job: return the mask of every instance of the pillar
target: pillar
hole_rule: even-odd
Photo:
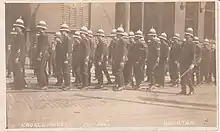
[[[143,1],[141,4],[142,6],[141,10],[142,8],[141,15],[141,31],[144,31],[144,17],[145,7],[144,9],[145,5]]]
[[[201,9],[205,9],[205,3],[201,2],[200,5],[199,11],[198,9],[198,38],[201,40],[205,39],[204,38],[204,29],[205,15],[205,11],[203,10],[201,13],[200,10],[201,7]]]
[[[126,32],[129,32],[130,30],[130,3],[124,3],[125,5],[125,10],[124,14],[125,12],[125,17],[124,22],[125,20],[124,24],[125,22],[124,28]]]
[[[180,38],[182,39],[184,38],[185,26],[185,8],[186,4],[184,3],[183,2],[184,8],[182,9],[180,8],[181,2],[176,2],[175,5],[175,26],[174,30],[175,28],[175,33],[179,33],[180,34]]]

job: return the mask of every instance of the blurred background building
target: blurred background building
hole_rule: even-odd
[[[48,32],[54,32],[59,31],[60,25],[63,23],[67,23],[71,29],[79,29],[82,25],[87,26],[94,32],[100,28],[104,29],[106,33],[111,33],[112,28],[116,28],[122,24],[126,31],[137,31],[138,29],[143,30],[146,35],[151,27],[154,27],[158,33],[166,32],[170,38],[175,32],[180,33],[182,40],[183,38],[184,32],[187,27],[192,27],[194,30],[194,34],[202,40],[205,38],[211,39],[215,39],[215,2],[159,2],[149,3],[133,2],[131,3],[97,3],[57,4],[39,4],[35,3],[27,4],[20,3],[18,4],[14,4],[10,3],[6,4],[6,12],[5,19],[6,31],[5,29],[6,37],[6,44],[10,43],[9,34],[15,21],[19,16],[23,17],[25,24],[28,29],[32,31],[36,31],[36,23],[41,20],[47,21],[48,27]],[[27,33],[27,48],[28,50],[32,42],[36,39],[34,32]],[[52,35],[51,33],[50,38],[52,39]]]

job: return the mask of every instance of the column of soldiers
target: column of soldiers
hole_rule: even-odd
[[[169,42],[165,32],[158,35],[155,29],[151,28],[148,33],[147,38],[144,38],[142,31],[139,31],[126,33],[121,26],[116,29],[113,29],[110,36],[111,40],[110,44],[107,44],[105,40],[105,31],[101,28],[94,34],[84,26],[79,30],[75,32],[73,36],[70,35],[70,30],[68,25],[64,24],[60,27],[60,31],[56,33],[52,44],[49,44],[47,32],[46,34],[47,26],[46,21],[40,21],[37,25],[38,32],[37,35],[37,41],[34,45],[35,53],[32,57],[34,64],[34,73],[36,73],[38,85],[41,89],[47,89],[49,84],[48,79],[49,78],[46,67],[48,62],[52,67],[54,76],[57,78],[56,86],[58,86],[64,90],[69,90],[71,87],[71,76],[75,78],[74,84],[80,89],[88,88],[91,84],[91,70],[94,64],[95,70],[95,77],[98,81],[95,87],[99,89],[104,87],[103,80],[103,72],[108,81],[106,85],[111,84],[115,84],[113,90],[119,91],[131,87],[135,89],[139,89],[141,84],[145,81],[145,76],[149,85],[146,89],[146,91],[165,86],[166,67],[168,66],[171,86],[175,86],[180,83],[181,85],[181,92],[177,94],[189,95],[194,94],[194,86],[204,83],[211,83],[214,77],[214,83],[216,83],[216,61],[215,54],[216,52],[215,45],[210,43],[208,39],[205,39],[204,42],[200,42],[198,37],[193,35],[193,28],[187,28],[184,36],[185,40],[181,42],[180,35],[176,32]],[[25,44],[24,39],[24,35],[21,31],[25,28],[22,20],[18,19],[14,25],[13,31],[11,33],[12,37],[10,61],[14,64],[13,69],[14,80],[16,89],[27,87],[23,74],[22,75],[25,55],[23,54]],[[107,66],[111,64],[112,74],[115,77],[114,82],[111,78]],[[189,91],[187,94],[187,85],[189,87]],[[49,68],[49,73],[52,73],[51,68]],[[92,41],[94,37],[97,41]]]

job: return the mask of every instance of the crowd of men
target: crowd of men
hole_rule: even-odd
[[[151,90],[160,87],[164,87],[165,83],[165,77],[169,71],[171,86],[176,86],[179,82],[181,85],[181,92],[177,94],[189,95],[194,94],[194,86],[204,83],[216,83],[216,51],[215,44],[206,39],[202,42],[200,42],[198,37],[194,36],[192,28],[187,28],[185,33],[184,40],[182,41],[179,34],[175,33],[173,37],[168,40],[166,33],[158,35],[155,29],[152,27],[148,33],[148,37],[144,38],[142,31],[132,32],[126,33],[122,26],[112,30],[110,37],[112,41],[108,45],[105,40],[105,33],[103,29],[99,29],[95,34],[84,26],[78,31],[75,31],[74,36],[70,35],[70,30],[68,25],[64,24],[60,27],[60,31],[55,33],[54,40],[51,45],[48,40],[47,25],[45,21],[40,21],[37,25],[38,30],[36,43],[31,47],[36,50],[31,50],[31,55],[32,64],[39,88],[46,90],[49,84],[48,78],[47,65],[49,62],[49,74],[53,73],[53,76],[57,78],[56,86],[58,86],[64,90],[69,90],[71,87],[71,76],[75,78],[75,86],[80,89],[88,88],[91,84],[91,70],[94,65],[95,67],[95,77],[98,82],[95,88],[103,88],[103,72],[108,81],[106,85],[111,84],[115,84],[113,90],[125,90],[128,86],[138,90],[143,82],[149,82],[149,86],[145,90]],[[25,55],[25,36],[23,30],[25,29],[23,20],[19,18],[15,21],[14,27],[11,33],[12,41],[10,48],[11,53],[9,57],[12,65],[13,66],[9,72],[8,77],[10,76],[10,71],[13,71],[14,81],[14,88],[19,89],[28,88],[24,75]],[[108,65],[111,66],[112,73],[115,77],[114,81],[111,79],[109,74]],[[187,85],[189,87],[189,91],[187,94]],[[96,41],[92,41],[95,36]]]

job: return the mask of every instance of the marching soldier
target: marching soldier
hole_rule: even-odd
[[[27,88],[27,85],[25,80],[24,77],[23,69],[25,61],[25,36],[23,32],[24,28],[25,29],[23,20],[19,18],[16,21],[14,25],[13,23],[14,31],[12,32],[14,36],[13,35],[13,40],[11,46],[12,44],[11,50],[11,54],[13,66],[14,84],[14,88],[18,90],[20,90],[24,88]]]
[[[147,53],[146,48],[147,50],[146,45],[145,43],[144,43],[142,39],[143,38],[143,34],[139,29],[135,34],[135,44],[134,49],[135,49],[134,53],[135,51],[133,58],[134,56],[134,74],[136,82],[135,89],[141,88],[140,87],[140,85],[143,80],[144,76],[144,68],[143,70],[144,66],[146,57],[146,51]]]
[[[68,25],[67,24],[63,24],[60,29],[60,30],[62,37],[63,53],[62,55],[61,53],[61,57],[63,57],[62,64],[62,73],[64,81],[63,90],[69,90],[70,88],[70,79],[71,81],[70,75],[72,60],[72,41],[70,36],[69,35],[70,30]]]
[[[179,71],[178,62],[177,64],[178,57],[181,51],[181,44],[180,35],[177,33],[175,33],[172,39],[170,51],[169,60],[169,67],[171,82],[172,83],[171,86],[175,86],[177,83],[178,82],[174,82],[178,79],[179,75]]]
[[[95,88],[102,88],[103,86],[103,73],[101,73],[105,70],[103,69],[106,68],[106,63],[105,65],[107,58],[107,46],[104,41],[103,39],[105,35],[104,32],[104,30],[103,29],[99,29],[97,32],[98,41],[97,46],[95,52],[95,69],[97,70],[94,70],[98,73],[96,73],[98,81],[98,86]]]
[[[39,24],[38,22],[37,27],[39,31],[38,41],[37,46],[37,56],[36,69],[36,73],[39,87],[44,90],[46,90],[48,85],[48,76],[46,70],[46,65],[49,58],[49,51],[48,53],[49,47],[48,36],[45,32],[46,29],[47,31],[47,25],[45,21],[39,21]]]
[[[210,62],[211,52],[209,46],[209,40],[207,39],[205,39],[203,43],[202,52],[201,68],[201,81],[203,81],[203,77],[205,77],[205,82],[208,83],[209,83],[209,76],[210,66]]]
[[[55,73],[56,75],[57,81],[55,85],[56,86],[61,86],[63,85],[63,81],[62,70],[63,57],[62,55],[64,54],[62,40],[61,34],[60,32],[56,32],[55,37],[56,46],[55,53],[56,51],[55,55],[56,54],[55,58],[56,64],[56,69]]]
[[[30,57],[31,63],[31,67],[34,71],[34,76],[36,76],[36,59],[37,49],[37,45],[36,41],[35,41],[32,46],[30,50]]]
[[[150,81],[149,88],[145,89],[147,90],[150,90],[155,88],[155,71],[159,64],[160,58],[160,42],[159,38],[155,37],[157,36],[156,31],[154,28],[151,28],[148,34],[149,39],[148,40],[148,53],[147,66],[148,64],[147,68],[149,80]]]
[[[11,36],[11,41],[9,45],[7,47],[7,53],[6,51],[7,55],[6,53],[7,57],[7,61],[6,66],[7,64],[7,71],[8,69],[7,74],[6,78],[7,76],[7,78],[11,78],[11,75],[13,71],[12,65],[13,67],[12,56],[11,49],[12,45],[10,45],[16,43],[12,41],[16,40],[15,39],[17,31],[16,33],[15,28],[13,28],[10,34]]]
[[[93,63],[94,53],[95,47],[93,46],[95,46],[92,40],[93,34],[92,36],[92,31],[90,30],[88,30],[88,36],[90,49],[90,53],[88,67],[89,68],[88,71],[89,76],[88,77],[88,84],[90,87],[91,83],[91,70]]]
[[[199,41],[199,38],[195,36],[193,41],[196,46],[196,61],[197,61],[195,66],[193,70],[192,77],[192,81],[193,85],[198,85],[199,84],[201,83],[200,79],[201,79],[200,71],[200,67],[202,52],[202,48]],[[194,73],[196,76],[196,84],[195,83],[195,78]]]
[[[161,86],[164,87],[165,79],[165,67],[168,62],[169,46],[167,41],[167,37],[166,33],[163,33],[159,36],[161,44],[160,47],[160,59],[158,67],[156,77],[157,75],[157,82],[159,85],[160,88]]]
[[[214,83],[216,86],[216,49],[215,44],[212,44],[211,51],[211,58],[210,56],[211,60],[211,64],[210,62],[211,66],[209,67],[211,67],[210,74],[210,79],[211,81],[213,76],[214,78]]]
[[[181,92],[177,94],[183,95],[187,95],[186,88],[187,84],[188,85],[190,90],[188,94],[189,95],[195,94],[194,93],[194,88],[192,82],[192,70],[194,67],[196,63],[195,58],[195,50],[196,48],[194,43],[193,42],[193,30],[192,28],[188,28],[185,33],[185,39],[186,39],[184,43],[182,44],[181,48],[181,52],[180,56],[178,60],[180,66],[181,80]]]
[[[123,73],[124,77],[124,81],[126,86],[130,85],[133,81],[132,82],[134,67],[134,57],[135,53],[134,48],[135,44],[134,37],[135,37],[133,32],[132,31],[128,33],[129,37],[129,44],[127,45],[128,55],[128,60],[125,65]],[[132,85],[133,87],[133,84]]]
[[[125,39],[124,34],[125,36],[124,31],[125,30],[121,27],[120,26],[117,30],[117,37],[116,44],[114,52],[114,55],[112,56],[113,60],[113,64],[115,69],[115,71],[116,87],[112,90],[123,90],[124,88],[124,80],[123,71],[125,63],[127,60],[127,48],[126,46],[128,42],[128,39]]]
[[[114,29],[113,29],[110,36],[112,39],[109,46],[109,50],[108,54],[109,52],[108,59],[110,63],[111,61],[112,69],[112,75],[116,76],[115,75],[115,68],[113,62],[113,58],[111,57],[113,57],[116,45],[116,39],[117,41],[116,32],[118,30]]]
[[[81,82],[80,77],[81,76],[80,73],[80,59],[79,61],[80,57],[80,45],[81,39],[79,30],[78,32],[77,30],[73,36],[73,42],[74,46],[73,44],[72,59],[72,72],[75,76],[75,80],[74,84],[75,82],[77,86],[79,86]]]
[[[80,32],[81,38],[79,52],[80,50],[79,54],[80,58],[79,57],[80,63],[80,69],[81,79],[80,79],[82,82],[82,87],[80,88],[88,88],[88,73],[89,75],[88,68],[89,70],[88,66],[90,53],[90,49],[88,35],[88,31],[87,27],[83,26],[82,28],[81,26]]]

